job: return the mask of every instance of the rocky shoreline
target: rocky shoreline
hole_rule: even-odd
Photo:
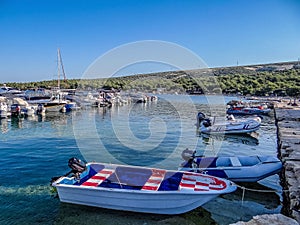
[[[283,169],[281,173],[281,177],[283,190],[283,201],[282,214],[275,214],[254,216],[252,220],[245,222],[240,221],[231,225],[261,225],[276,224],[280,225],[282,224],[289,225],[300,224],[300,106],[292,106],[286,102],[274,104],[275,121],[277,129],[278,156],[281,160],[283,164]]]
[[[297,220],[298,223],[300,223],[300,107],[292,107],[288,105],[280,104],[275,109],[275,120],[277,128],[278,142],[278,150],[279,156],[283,163],[284,168],[282,172],[283,200],[283,214],[291,217]]]

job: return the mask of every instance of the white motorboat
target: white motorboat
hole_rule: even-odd
[[[85,165],[80,164],[78,159],[72,157],[69,161],[69,165],[73,170],[73,176],[66,175],[59,178],[54,178],[53,186],[56,187],[61,202],[85,205],[113,209],[146,213],[167,214],[178,214],[187,212],[196,208],[211,200],[221,194],[229,193],[236,190],[236,186],[229,181],[211,176],[196,173],[130,166],[100,163],[88,163]]]
[[[33,104],[39,105],[40,103],[44,107],[46,112],[59,112],[63,110],[63,108],[68,102],[64,100],[62,100],[60,96],[53,96],[49,99],[31,100],[28,101],[28,103]]]
[[[0,119],[5,118],[6,118],[11,115],[8,109],[7,98],[2,96],[0,96]]]

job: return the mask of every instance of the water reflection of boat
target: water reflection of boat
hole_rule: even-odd
[[[246,145],[255,146],[259,144],[258,135],[257,133],[251,133],[251,135],[246,134],[242,134],[238,135],[237,134],[221,135],[210,135],[201,133],[200,136],[201,137],[202,137],[205,142],[209,142],[209,140],[218,141],[226,141],[232,143],[241,143]]]
[[[8,119],[6,118],[2,119],[0,119],[0,130],[2,134],[9,132],[8,131]]]

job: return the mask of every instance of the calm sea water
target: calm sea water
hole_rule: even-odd
[[[177,169],[182,161],[181,153],[185,148],[194,149],[200,154],[208,155],[252,155],[263,154],[276,155],[276,132],[273,116],[262,118],[262,125],[255,138],[247,136],[227,136],[223,139],[201,136],[196,132],[195,119],[197,111],[202,111],[207,114],[224,113],[224,103],[235,98],[215,96],[206,97],[202,96],[162,95],[157,102],[151,102],[144,104],[132,104],[107,108],[94,108],[77,111],[66,114],[48,114],[44,117],[38,117],[22,119],[1,119],[0,124],[0,224],[173,224],[228,224],[241,220],[248,221],[255,215],[269,213],[279,213],[281,209],[281,193],[245,192],[243,202],[241,189],[230,195],[221,196],[199,208],[185,214],[176,216],[167,216],[143,214],[118,211],[60,203],[55,193],[49,184],[52,177],[64,174],[69,171],[67,164],[68,159],[75,156],[88,161],[96,161],[147,166],[171,169]],[[278,175],[274,175],[255,184],[247,187],[265,190],[270,189],[281,190]]]

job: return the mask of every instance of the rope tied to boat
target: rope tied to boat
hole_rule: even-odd
[[[271,193],[286,192],[290,191],[288,190],[267,190],[255,189],[249,188],[236,184],[234,185],[243,190],[244,189],[248,191],[256,192]]]
[[[248,191],[256,192],[267,193],[272,193],[285,192],[289,192],[289,190],[264,190],[258,189],[248,188],[237,184],[233,184],[242,190],[242,206],[244,202],[245,192]]]

